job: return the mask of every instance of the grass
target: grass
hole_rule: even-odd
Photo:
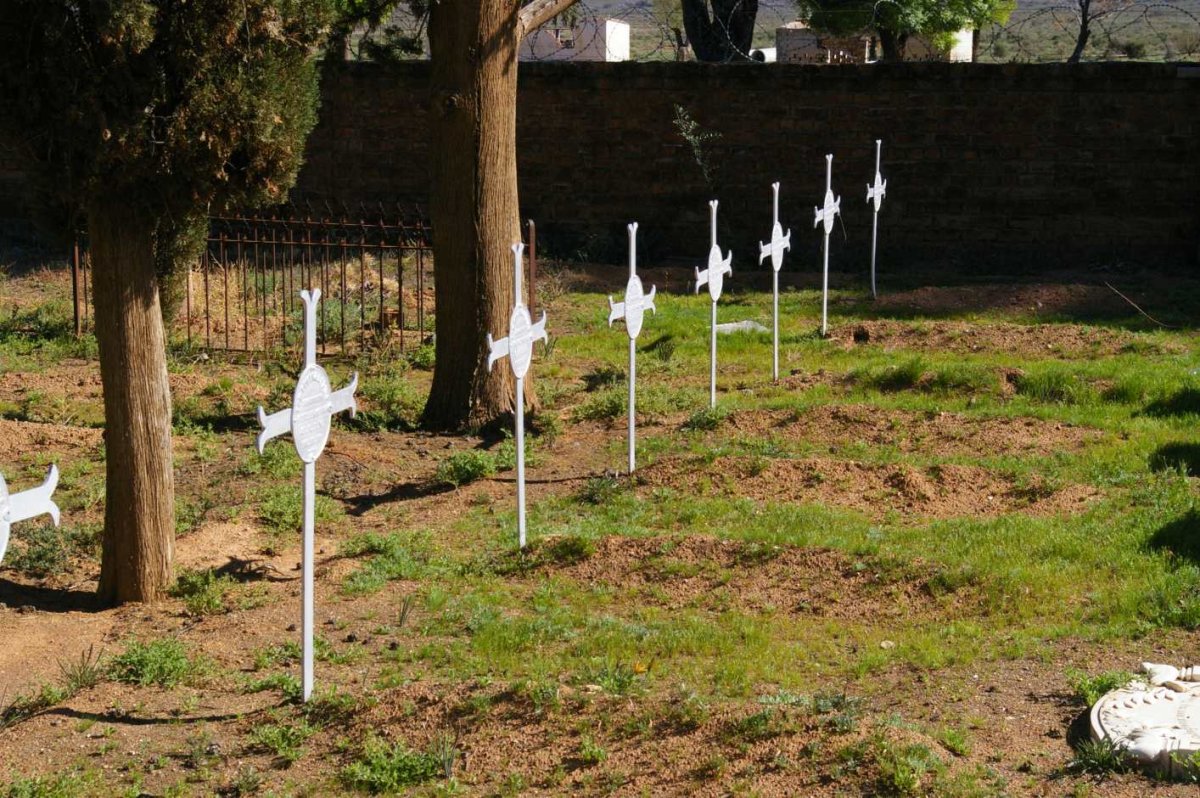
[[[112,658],[109,664],[109,676],[115,680],[143,687],[154,685],[165,688],[172,688],[200,675],[206,669],[203,659],[190,656],[184,643],[177,638],[164,638],[145,642],[134,639],[129,641],[123,651]]]
[[[369,735],[363,742],[354,759],[340,771],[340,779],[347,788],[372,794],[388,794],[437,779],[446,777],[443,758],[435,751],[415,751],[402,742],[390,743],[374,735]]]
[[[1077,697],[1086,707],[1090,708],[1106,694],[1112,691],[1126,686],[1135,678],[1132,673],[1124,671],[1110,671],[1094,675],[1089,675],[1081,671],[1069,668],[1066,673],[1069,684]]]
[[[248,760],[261,770],[246,790],[455,794],[460,743],[448,733],[430,737],[438,722],[492,730],[515,717],[546,732],[552,763],[514,762],[486,775],[469,769],[470,789],[489,794],[638,791],[642,777],[613,770],[632,744],[660,754],[662,742],[685,734],[700,751],[679,770],[735,794],[751,794],[756,777],[777,771],[800,794],[820,780],[852,794],[977,796],[1045,787],[1046,772],[1063,775],[1047,789],[1062,792],[1121,766],[1110,754],[1046,741],[1031,771],[995,747],[997,719],[965,715],[962,696],[979,687],[969,677],[1017,660],[1052,678],[1064,672],[1060,646],[1139,648],[1200,628],[1200,507],[1196,490],[1197,344],[1192,331],[1139,331],[1132,321],[1111,323],[1128,341],[1113,351],[939,351],[824,340],[811,334],[815,292],[783,293],[783,368],[797,379],[770,384],[770,347],[757,335],[721,339],[717,412],[707,410],[707,297],[664,296],[639,348],[639,468],[634,478],[623,476],[625,399],[623,335],[594,335],[600,295],[563,295],[552,309],[557,334],[554,355],[534,360],[539,396],[537,455],[554,467],[546,482],[531,482],[528,550],[517,554],[508,480],[470,486],[513,465],[513,441],[448,453],[416,436],[360,434],[411,429],[429,378],[423,359],[386,352],[334,364],[337,386],[357,366],[363,409],[319,466],[318,694],[301,706],[292,612],[231,655],[231,677],[199,685],[202,663],[180,639],[136,641],[8,704],[10,728],[107,679],[179,690],[178,707],[226,689],[236,701],[271,707],[238,721]],[[287,440],[256,454],[248,430],[204,429],[218,405],[232,412],[287,406],[295,363],[281,358],[255,368],[179,363],[197,385],[177,460],[181,484],[190,484],[180,530],[236,515],[270,534],[272,550],[293,553],[300,524],[299,461]],[[983,468],[1032,500],[1078,489],[1091,498],[1058,512],[1000,511],[916,515],[889,493],[862,511],[840,504],[836,467],[843,462],[914,469],[935,482],[940,468]],[[102,463],[61,488],[75,527],[59,533],[22,523],[4,567],[54,589],[95,565]],[[174,591],[190,618],[172,620],[201,632],[253,623],[231,578],[202,570],[180,572]],[[728,456],[761,478],[796,460],[816,460],[824,501],[748,493],[719,466]],[[424,479],[464,490],[356,507],[358,495],[386,496],[396,478],[371,457],[394,445],[423,447]],[[892,723],[885,708],[932,686],[937,685],[937,715]],[[816,412],[842,405],[871,424],[794,434]],[[832,305],[835,328],[882,312],[851,292],[836,292]],[[1128,674],[1069,673],[1080,706],[1121,682]],[[768,317],[769,297],[731,293],[719,321]],[[81,424],[86,415],[48,390],[24,410]],[[4,367],[49,365],[50,354],[23,337],[5,353]],[[1036,442],[1023,451],[1004,435],[1006,427],[1087,432]],[[266,604],[295,602],[295,580],[261,579]],[[814,594],[808,575],[790,566],[818,554],[834,564]],[[299,786],[285,765],[302,759],[338,762]],[[195,791],[212,793],[235,777],[212,763],[226,783],[189,769]],[[1020,321],[1006,311],[964,312],[977,324]],[[29,456],[8,467],[37,480],[45,465]],[[446,697],[444,712],[423,704],[426,688]],[[196,724],[181,718],[176,753]],[[144,792],[172,789],[148,773]],[[1000,431],[973,439],[976,426]],[[938,319],[903,319],[917,328]],[[673,780],[667,791],[695,789]]]

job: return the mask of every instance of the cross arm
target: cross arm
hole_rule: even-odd
[[[356,399],[354,395],[358,384],[358,375],[356,371],[352,376],[350,383],[345,387],[330,394],[330,400],[331,412],[336,414],[348,410],[352,418],[356,416],[357,408]]]
[[[697,267],[695,267],[695,293],[698,294],[701,287],[706,284],[709,278],[709,269],[701,270]]]
[[[59,473],[56,465],[51,465],[44,482],[41,486],[10,495],[10,522],[16,522],[29,519],[42,514],[49,514],[57,527],[60,522],[60,510],[51,498],[59,480]]]
[[[608,301],[610,308],[610,313],[608,319],[608,323],[611,328],[613,322],[624,317],[625,313],[625,302],[613,302],[612,296],[608,296]]]
[[[644,296],[643,303],[643,307],[648,309],[655,313],[657,309],[655,304],[656,292],[656,286],[652,285],[648,294]]]
[[[547,316],[543,310],[540,320],[531,326],[530,333],[530,338],[531,342],[541,340],[548,343],[548,335],[546,329]]]
[[[498,340],[493,339],[492,335],[488,332],[487,337],[487,343],[489,351],[488,360],[488,370],[491,371],[494,363],[508,355],[510,350],[509,341],[508,336]]]
[[[256,438],[257,451],[262,455],[266,443],[274,438],[287,433],[291,431],[292,421],[292,409],[288,408],[269,415],[268,416],[260,405],[257,412],[259,422],[263,429]]]

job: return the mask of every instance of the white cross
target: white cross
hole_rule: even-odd
[[[60,511],[51,497],[58,483],[59,475],[56,465],[51,465],[44,483],[38,487],[10,495],[5,479],[0,474],[0,562],[2,562],[9,543],[11,524],[30,519],[43,514],[50,515],[56,527],[60,522]]]
[[[779,219],[779,197],[780,183],[775,181],[772,185],[773,197],[773,223],[771,241],[766,244],[760,242],[760,264],[770,255],[773,271],[773,379],[777,381],[779,377],[779,359],[778,355],[779,345],[779,285],[778,274],[782,265],[785,250],[790,250],[790,228],[785,235]]]
[[[872,297],[876,298],[876,248],[879,211],[887,188],[887,181],[883,179],[880,172],[881,140],[875,140],[876,150],[874,184],[867,187],[867,203],[873,203],[874,213],[871,252],[871,289]]]
[[[823,281],[821,335],[824,336],[827,332],[828,276],[829,236],[833,229],[834,217],[840,213],[840,197],[835,198],[831,188],[831,178],[833,154],[827,154],[826,187],[823,208],[814,208],[814,228],[823,223],[824,231],[823,254]]]
[[[657,287],[651,286],[649,294],[644,294],[642,282],[636,273],[636,236],[638,225],[635,221],[627,226],[629,237],[629,275],[624,302],[614,303],[610,295],[608,299],[610,309],[609,326],[615,321],[624,318],[629,339],[628,412],[628,458],[630,475],[635,469],[635,396],[636,374],[636,340],[642,328],[644,314],[647,309],[656,313],[655,299]]]
[[[514,285],[515,291],[514,306],[509,325],[509,336],[495,341],[491,333],[487,334],[489,372],[497,360],[508,355],[513,373],[516,379],[515,414],[517,462],[518,516],[519,547],[524,550],[526,543],[525,487],[524,468],[524,399],[523,380],[531,363],[533,344],[536,340],[548,341],[545,310],[539,321],[534,325],[522,300],[522,261],[524,244],[519,243],[511,246],[514,257]]]
[[[713,199],[710,203],[711,229],[710,238],[711,242],[706,269],[702,271],[698,268],[695,269],[695,292],[699,292],[701,286],[707,284],[711,300],[710,392],[710,406],[716,408],[716,334],[717,304],[722,292],[724,275],[732,273],[731,261],[732,257],[731,250],[723,259],[717,239],[717,217],[718,201]]]
[[[349,385],[333,392],[327,373],[316,361],[316,344],[317,308],[321,294],[319,289],[299,292],[305,307],[305,365],[298,378],[291,407],[267,416],[261,405],[257,412],[262,430],[257,437],[257,449],[262,455],[266,443],[274,438],[291,432],[296,450],[304,465],[304,493],[302,583],[302,684],[304,701],[308,702],[313,686],[314,556],[315,462],[326,447],[333,414],[349,411],[352,417],[356,414],[355,391],[359,375],[354,374]]]

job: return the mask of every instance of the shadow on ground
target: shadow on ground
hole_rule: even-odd
[[[1192,509],[1186,513],[1155,531],[1148,542],[1151,549],[1170,552],[1179,558],[1200,564],[1200,511]]]
[[[1153,451],[1149,458],[1149,467],[1153,472],[1174,471],[1180,471],[1189,476],[1200,476],[1200,444],[1176,442],[1164,445]]]

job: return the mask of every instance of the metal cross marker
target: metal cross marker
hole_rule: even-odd
[[[52,465],[42,486],[10,495],[5,479],[0,474],[0,562],[2,562],[9,543],[11,524],[30,519],[43,514],[49,514],[57,527],[60,522],[60,510],[51,498],[58,482],[59,474],[56,465]]]
[[[299,292],[305,307],[305,365],[298,378],[291,407],[269,415],[259,406],[257,413],[262,430],[256,440],[258,452],[262,455],[266,443],[276,437],[290,432],[297,452],[304,465],[302,589],[302,685],[304,702],[309,699],[313,686],[314,559],[315,463],[326,446],[334,414],[348,410],[353,418],[356,412],[355,390],[359,376],[355,372],[348,387],[333,392],[327,373],[316,361],[316,313],[321,294],[319,289]]]
[[[827,154],[826,187],[823,208],[815,208],[814,227],[824,224],[822,315],[820,332],[823,337],[827,332],[828,280],[829,250],[829,237],[833,227],[834,217],[840,213],[840,197],[835,198],[831,188],[831,178],[833,154]]]
[[[880,175],[881,140],[875,140],[875,167],[874,184],[867,187],[867,203],[873,203],[873,221],[870,274],[872,299],[876,298],[876,249],[879,211],[887,188],[887,181]]]
[[[699,294],[700,287],[707,284],[712,303],[711,308],[710,392],[710,406],[716,408],[716,344],[717,304],[722,292],[724,275],[732,273],[731,261],[732,257],[731,250],[723,259],[717,240],[717,218],[718,200],[713,200],[709,203],[711,211],[711,243],[706,270],[695,269],[695,291]]]
[[[777,381],[779,377],[779,272],[783,263],[784,250],[790,250],[790,228],[785,235],[779,220],[779,195],[780,183],[775,181],[772,185],[773,197],[773,224],[771,240],[767,245],[760,242],[760,264],[770,255],[773,273],[773,379]]]
[[[635,395],[636,373],[636,340],[641,330],[646,309],[656,313],[655,298],[657,289],[652,285],[649,294],[644,294],[642,282],[636,273],[636,236],[638,225],[635,221],[627,226],[629,237],[629,275],[624,302],[613,303],[611,295],[608,300],[610,309],[608,322],[610,327],[615,320],[625,319],[629,339],[628,410],[628,462],[630,475],[635,471]]]
[[[489,332],[487,340],[489,350],[488,365],[489,372],[497,360],[508,356],[516,382],[515,409],[519,547],[524,550],[526,543],[525,487],[524,468],[524,400],[523,381],[531,362],[534,342],[538,340],[547,341],[545,310],[538,323],[533,324],[522,298],[522,261],[524,245],[519,243],[512,246],[514,257],[514,283],[515,291],[514,308],[510,319],[508,336],[495,341]]]

